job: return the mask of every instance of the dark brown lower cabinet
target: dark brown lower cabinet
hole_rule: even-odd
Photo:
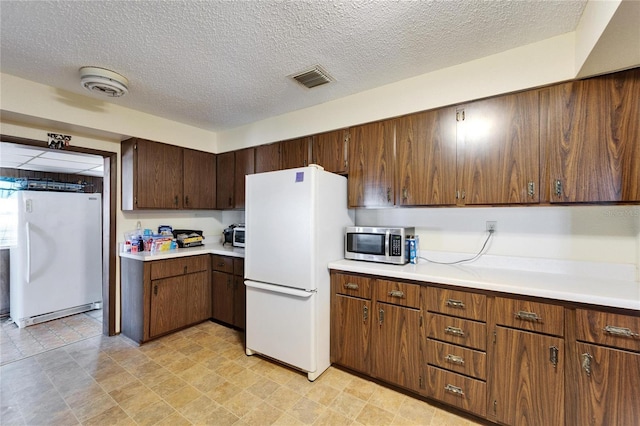
[[[495,332],[494,357],[495,373],[491,379],[492,395],[489,402],[489,415],[495,416],[497,422],[509,425],[535,426],[542,425],[564,425],[564,339],[505,327],[497,326]]]
[[[376,307],[375,320],[372,332],[372,373],[375,377],[393,384],[415,391],[420,391],[420,370],[421,360],[419,343],[416,339],[421,335],[421,309],[410,308],[377,302]]]
[[[122,312],[122,320],[121,327],[122,333],[139,344],[171,332],[211,318],[210,255],[200,255],[171,259],[149,261],[145,262],[126,258],[121,258]]]
[[[212,255],[212,293],[211,297],[212,303],[212,318],[241,329],[245,328],[246,300],[246,295],[244,283],[244,259],[227,256],[217,255]]]
[[[577,342],[577,359],[571,360],[579,365],[580,369],[575,386],[576,394],[577,414],[576,425],[640,425],[640,354],[618,349]]]
[[[336,363],[357,371],[365,373],[369,373],[369,351],[370,329],[371,301],[340,294],[335,294],[333,304],[331,320],[331,352],[332,362]]]

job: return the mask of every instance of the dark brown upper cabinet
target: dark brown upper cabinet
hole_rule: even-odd
[[[348,163],[348,151],[349,129],[341,129],[316,135],[313,137],[312,152],[313,163],[320,165],[327,171],[339,174],[346,174]]]
[[[255,173],[265,172],[279,170],[281,169],[281,147],[280,143],[271,143],[273,144],[262,145],[255,147]]]
[[[122,141],[121,149],[122,165],[122,210],[148,209],[181,209],[183,205],[183,148],[171,145],[135,138]]]
[[[456,133],[455,108],[450,107],[408,115],[398,118],[396,122],[396,153],[397,175],[396,204],[400,206],[441,205],[456,205],[455,193],[456,189]]]
[[[385,120],[350,128],[348,179],[348,207],[386,207],[394,205],[394,142],[395,120]]]
[[[231,209],[235,208],[234,193],[235,169],[235,161],[236,153],[232,151],[219,154],[217,156],[217,166],[216,173],[217,177],[216,181],[217,205],[216,203],[217,209]]]
[[[255,148],[246,148],[236,151],[235,152],[234,190],[234,208],[239,209],[243,209],[245,206],[245,176],[254,173],[255,167]]]
[[[280,142],[281,162],[281,169],[287,169],[308,166],[310,163],[311,137],[304,137]]]
[[[543,175],[546,181],[545,195],[550,203],[640,202],[640,68],[627,71],[553,86],[541,91],[541,132],[543,155]]]
[[[183,151],[183,209],[216,209],[216,158],[215,154],[208,153],[185,148]]]
[[[525,92],[496,97],[459,106],[456,111],[457,133],[458,189],[458,204],[473,205],[525,204],[539,202],[539,127],[538,92],[534,90]]]

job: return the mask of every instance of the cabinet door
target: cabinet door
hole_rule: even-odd
[[[394,169],[394,120],[387,120],[350,128],[349,155],[348,203],[350,207],[382,207],[394,205],[394,193],[393,189]]]
[[[550,201],[563,203],[572,202],[591,202],[640,201],[640,111],[640,68],[628,71],[554,86],[542,92],[543,131],[541,135],[549,169]]]
[[[398,186],[396,194],[396,204],[401,205],[452,205],[456,203],[455,193],[456,187],[456,135],[455,108],[444,108],[401,117],[397,120],[396,131],[396,141]]]
[[[257,173],[280,170],[281,166],[281,147],[280,143],[272,143],[272,144],[257,146],[255,149],[255,172]]]
[[[320,134],[314,136],[312,152],[313,163],[321,165],[327,171],[335,173],[347,173],[347,144],[349,133],[347,129],[342,129]]]
[[[184,277],[189,290],[187,302],[187,323],[191,324],[206,320],[212,317],[212,311],[211,307],[212,303],[211,290],[212,287],[209,280],[209,272],[200,272],[186,275]]]
[[[230,209],[234,207],[235,156],[235,152],[225,152],[227,153],[218,154],[216,158],[217,167],[216,168],[216,205],[217,209]]]
[[[493,346],[494,354],[495,373],[489,382],[492,387],[492,394],[489,401],[489,416],[495,416],[496,421],[509,425],[560,425],[564,423],[564,339],[500,327],[496,327],[495,342]]]
[[[188,310],[189,308],[185,302],[189,296],[189,286],[185,284],[184,276],[178,276],[170,278],[162,279],[151,281],[151,298],[150,321],[149,325],[150,329],[150,337],[157,336],[184,326],[188,323]]]
[[[331,362],[365,373],[369,373],[369,346],[371,307],[371,301],[342,295],[336,294],[333,301],[331,320]]]
[[[245,176],[254,173],[255,167],[255,148],[247,148],[241,150],[235,151],[235,165],[234,188],[234,208],[241,209],[245,207]]]
[[[136,165],[135,178],[137,183],[135,191],[136,199],[135,208],[148,208],[177,209],[182,208],[183,174],[183,148],[161,143],[138,139],[136,143]]]
[[[502,96],[465,105],[457,111],[457,136],[459,187],[460,204],[471,205],[533,203],[539,203],[539,127],[538,94],[537,90]]]
[[[216,155],[200,151],[189,149],[183,149],[183,195],[184,193],[183,206],[186,209],[216,209]]]
[[[234,275],[216,271],[212,271],[212,316],[213,318],[228,324],[233,324],[234,298]]]
[[[241,276],[234,276],[234,303],[233,325],[239,328],[244,330],[246,325],[246,289],[244,283],[244,278]]]
[[[583,343],[577,343],[577,352],[579,359],[572,361],[580,364],[580,373],[575,387],[576,395],[575,400],[578,406],[576,425],[630,425],[637,424],[640,419],[640,389],[638,382],[640,375],[640,354]]]
[[[376,377],[402,387],[416,391],[420,391],[420,367],[421,363],[420,348],[420,339],[421,335],[420,324],[421,310],[380,303],[377,303],[375,318],[376,322],[372,325],[373,329],[372,364],[372,374]]]
[[[284,141],[280,143],[281,149],[281,169],[285,169],[309,166],[310,138],[308,137],[301,138],[292,140]]]

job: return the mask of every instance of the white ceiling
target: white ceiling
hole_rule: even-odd
[[[102,177],[104,172],[103,165],[103,157],[100,156],[78,153],[63,152],[58,150],[16,144],[5,142],[0,142],[0,167],[28,170],[74,174]]]
[[[2,0],[0,10],[0,72],[9,74],[87,96],[100,97],[80,87],[78,69],[83,66],[99,66],[121,73],[130,80],[129,95],[108,100],[116,104],[213,131],[224,130],[303,108],[573,31],[586,5],[586,0],[479,1],[475,0],[428,1],[193,1],[24,1]],[[335,78],[335,82],[309,90],[286,77],[319,63]]]

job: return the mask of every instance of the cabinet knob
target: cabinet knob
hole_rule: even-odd
[[[387,196],[387,202],[390,203],[391,201],[391,189],[392,188],[388,187],[386,192]]]
[[[591,363],[593,359],[592,355],[588,353],[584,353],[582,354],[581,355],[581,366],[587,375],[588,376],[590,376],[591,372]]]
[[[464,365],[465,361],[464,361],[463,357],[458,356],[451,354],[447,354],[445,357],[445,361],[447,361],[447,362],[459,365]]]
[[[379,325],[382,325],[384,321],[384,311],[383,309],[379,309]]]
[[[176,205],[177,207],[178,203],[178,197],[177,194],[174,198],[174,205]]]
[[[404,292],[397,290],[392,290],[394,291],[390,291],[388,294],[389,297],[404,298]]]
[[[363,322],[367,323],[366,322],[368,318],[368,307],[365,305],[363,305]]]
[[[189,204],[189,198],[187,195],[185,198],[185,205],[188,206]]]
[[[359,288],[358,284],[349,282],[350,283],[345,283],[344,286],[346,289],[353,290],[358,290]]]
[[[156,284],[154,287],[154,295],[157,295],[158,293],[158,287]]]
[[[558,357],[559,351],[558,347],[554,346],[550,346],[552,347],[549,347],[549,359],[552,364],[554,368],[556,368],[558,363]]]
[[[462,388],[450,384],[446,384],[444,388],[447,392],[455,394],[455,395],[464,396],[464,392],[463,392]]]

